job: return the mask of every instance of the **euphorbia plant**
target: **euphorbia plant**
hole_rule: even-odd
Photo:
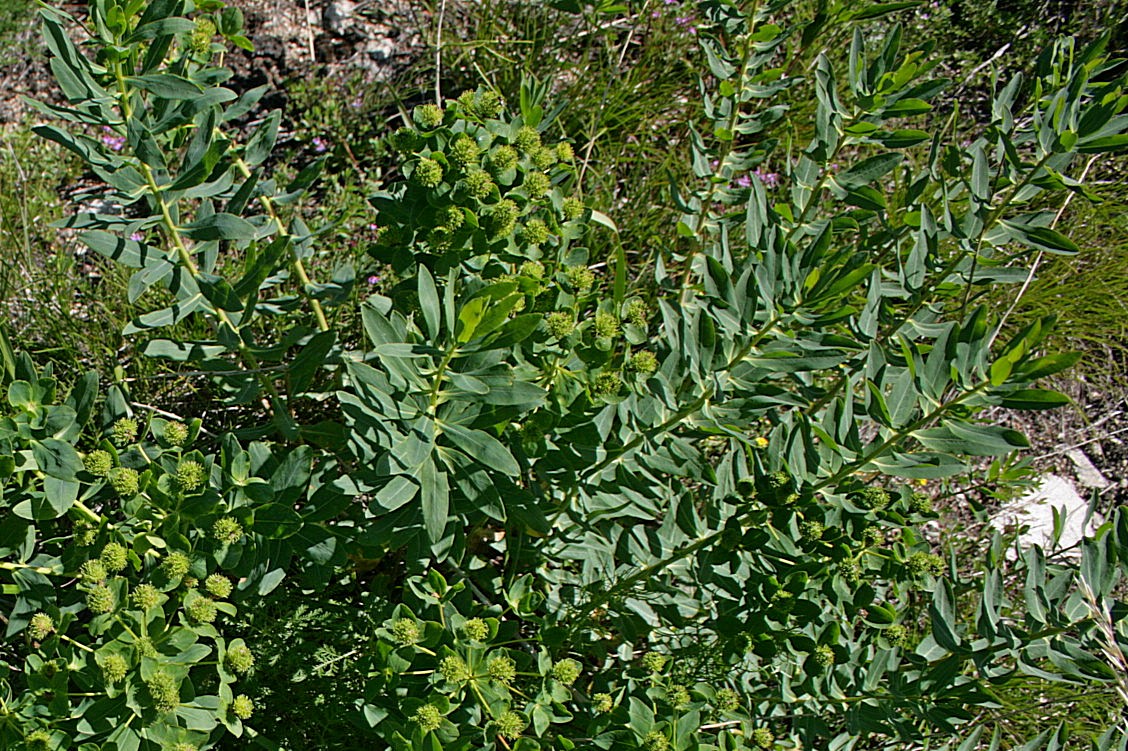
[[[92,58],[71,43],[61,11],[43,13],[54,68],[70,106],[40,108],[77,124],[73,132],[43,125],[39,131],[83,156],[125,212],[73,218],[88,246],[135,269],[130,292],[165,300],[130,327],[133,333],[202,317],[215,333],[209,341],[151,340],[146,351],[215,373],[230,402],[264,418],[263,426],[208,440],[185,423],[137,420],[123,395],[112,392],[102,431],[87,432],[94,387],[84,381],[66,411],[48,407],[50,386],[23,364],[8,391],[20,414],[4,427],[19,492],[3,496],[22,520],[7,554],[17,593],[8,631],[27,634],[25,675],[43,676],[5,727],[35,742],[218,745],[252,707],[230,687],[250,654],[221,630],[236,601],[269,593],[289,572],[310,589],[379,570],[397,585],[378,600],[384,619],[353,651],[368,683],[353,703],[361,738],[395,748],[765,748],[941,743],[993,702],[989,686],[1014,670],[1111,653],[1116,626],[1094,631],[1125,536],[1119,528],[1090,545],[1084,593],[1030,552],[1025,613],[1004,602],[997,554],[974,581],[920,531],[934,513],[921,484],[968,471],[970,457],[1003,455],[1026,444],[1021,434],[980,421],[986,407],[1051,408],[1064,398],[1035,384],[1071,358],[1040,353],[1048,319],[1001,343],[997,318],[974,302],[981,286],[1022,279],[1025,253],[1077,250],[1057,228],[1053,200],[1081,186],[1075,157],[1124,145],[1122,83],[1099,43],[1082,51],[1065,41],[1047,53],[1036,82],[1001,85],[985,130],[966,148],[946,145],[944,129],[921,130],[938,89],[920,50],[904,54],[896,27],[872,50],[857,30],[843,71],[819,54],[803,78],[785,72],[817,46],[827,20],[782,27],[791,3],[700,2],[702,116],[709,129],[685,128],[695,180],[670,191],[682,215],[651,273],[631,273],[625,252],[594,258],[589,233],[614,223],[582,202],[573,146],[554,133],[543,87],[523,86],[514,109],[489,88],[418,106],[390,140],[402,175],[371,199],[380,234],[370,253],[397,272],[389,291],[357,301],[367,342],[353,351],[334,328],[334,313],[351,301],[351,270],[318,285],[306,270],[316,234],[284,211],[317,176],[314,164],[283,189],[267,172],[280,116],[270,113],[241,146],[233,126],[264,93],[224,89],[223,43],[242,44],[240,14],[218,2],[93,0],[87,25]],[[817,103],[812,123],[789,115],[785,98],[805,85]],[[981,592],[975,631],[958,614],[959,594]],[[833,12],[837,23],[860,23],[897,5]],[[332,419],[303,425],[307,402]],[[64,551],[61,532],[94,536]],[[81,666],[72,675],[46,667],[59,658]],[[81,573],[75,588],[50,578]]]

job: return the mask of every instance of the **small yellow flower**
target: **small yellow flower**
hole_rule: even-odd
[[[754,443],[757,448],[762,449],[768,447],[769,443],[768,439],[762,436],[759,436],[754,439]]]

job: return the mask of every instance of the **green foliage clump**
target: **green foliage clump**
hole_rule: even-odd
[[[1037,549],[1010,563],[994,539],[974,577],[945,564],[926,541],[914,481],[968,476],[982,457],[1003,457],[1026,444],[1019,433],[984,422],[1001,409],[1058,406],[1063,398],[1038,383],[1071,363],[1042,349],[1052,322],[1040,319],[1008,338],[978,292],[1016,278],[1025,254],[1074,250],[1055,222],[1062,195],[1084,191],[1080,157],[1125,147],[1124,76],[1099,43],[1086,50],[1061,41],[1040,60],[1033,86],[1010,80],[993,95],[989,125],[967,146],[951,145],[931,110],[941,89],[922,50],[908,49],[899,27],[869,38],[864,23],[901,6],[836,7],[809,21],[790,3],[698,3],[692,16],[651,16],[656,33],[693,21],[674,57],[698,60],[701,98],[686,97],[674,129],[663,232],[655,241],[595,208],[649,203],[621,184],[612,197],[594,193],[606,124],[584,125],[547,102],[552,86],[527,77],[509,100],[491,87],[417,107],[395,136],[366,211],[373,227],[352,260],[389,273],[358,291],[358,268],[321,252],[329,228],[309,226],[308,199],[330,154],[289,174],[276,154],[281,112],[248,119],[266,92],[227,89],[226,49],[248,47],[240,12],[216,2],[91,0],[83,47],[72,42],[73,19],[49,7],[42,14],[63,103],[39,109],[74,126],[39,125],[38,132],[76,153],[118,211],[93,210],[70,222],[80,243],[127,271],[141,356],[207,381],[226,426],[153,417],[142,433],[128,379],[103,390],[92,373],[66,385],[0,340],[0,375],[11,410],[0,421],[6,619],[11,639],[0,745],[15,745],[46,724],[69,743],[137,748],[210,747],[233,738],[318,747],[318,739],[269,739],[280,686],[335,684],[320,695],[369,746],[478,748],[903,747],[955,745],[952,732],[994,711],[993,693],[1016,669],[1049,663],[1069,681],[1118,680],[1101,666],[1116,644],[1109,603],[1128,543],[1121,514],[1083,546],[1080,574]],[[287,650],[253,652],[235,633],[265,632],[257,605],[279,587],[295,599],[337,589],[357,617],[348,639],[320,644],[281,682]],[[1002,582],[1023,581],[1023,597],[1006,600]],[[591,33],[621,33],[614,21]]]

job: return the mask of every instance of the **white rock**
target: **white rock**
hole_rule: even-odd
[[[1084,536],[1091,536],[1101,521],[1096,514],[1085,524],[1088,502],[1080,496],[1071,481],[1056,475],[1048,474],[1042,480],[1038,488],[1029,494],[1004,506],[990,521],[991,525],[1001,531],[1017,526],[1021,528],[1019,541],[1023,548],[1038,544],[1048,550],[1053,546],[1054,510],[1065,514],[1062,534],[1058,544],[1062,548],[1069,548],[1077,544]]]

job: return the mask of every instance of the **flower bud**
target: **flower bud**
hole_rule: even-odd
[[[673,685],[668,688],[667,693],[667,699],[670,705],[676,709],[682,709],[689,705],[691,698],[688,691],[685,686],[679,685]]]
[[[642,664],[645,669],[652,674],[658,674],[662,672],[668,659],[662,654],[655,652],[647,652],[642,659]]]
[[[520,737],[525,728],[527,723],[521,715],[511,711],[507,711],[500,716],[496,721],[497,733],[503,737],[511,740],[515,740]]]
[[[612,396],[616,395],[621,387],[621,381],[620,376],[616,373],[611,372],[599,374],[593,383],[592,392],[599,396]]]
[[[471,197],[481,200],[489,196],[495,186],[490,175],[484,170],[475,168],[470,170],[466,175],[465,182],[467,192]]]
[[[642,300],[635,299],[629,303],[626,310],[625,317],[630,323],[641,328],[645,328],[649,325],[650,310],[648,305]]]
[[[904,648],[908,646],[909,642],[909,631],[903,624],[893,624],[884,630],[883,634],[886,640],[893,646],[899,648]]]
[[[146,682],[154,707],[160,712],[165,713],[170,712],[179,706],[179,685],[174,677],[163,671],[158,671]]]
[[[618,321],[612,314],[604,312],[599,312],[595,314],[594,323],[594,331],[596,336],[602,338],[612,338],[618,336],[620,330]]]
[[[114,465],[113,458],[109,452],[99,449],[91,452],[85,456],[83,460],[84,468],[92,475],[99,477],[104,477],[110,472]]]
[[[113,592],[104,584],[98,584],[87,593],[87,606],[91,612],[97,615],[106,614],[112,612],[115,606],[115,598]]]
[[[48,614],[41,612],[37,612],[31,617],[28,628],[28,632],[31,638],[36,641],[41,641],[45,639],[56,630],[53,619]]]
[[[161,566],[167,576],[173,579],[184,577],[191,568],[191,562],[189,558],[185,553],[178,551],[173,551],[167,555]]]
[[[122,544],[115,542],[111,542],[104,547],[99,558],[100,561],[106,570],[110,572],[117,573],[122,571],[128,566],[128,551]]]
[[[196,461],[190,460],[180,462],[176,470],[175,479],[178,486],[185,492],[191,492],[197,490],[204,484],[207,479],[207,473],[203,465]]]
[[[541,171],[527,173],[522,184],[522,188],[529,197],[535,199],[543,197],[551,187],[551,182],[548,176]]]
[[[580,199],[574,197],[570,197],[563,200],[562,213],[565,219],[569,221],[573,221],[580,218],[583,214],[585,209],[584,205]]]
[[[614,708],[613,699],[610,694],[604,693],[597,693],[592,698],[592,705],[596,712],[603,714],[610,712]]]
[[[645,375],[655,372],[658,366],[658,362],[656,357],[653,352],[643,350],[633,354],[630,361],[630,366],[632,370]]]
[[[420,640],[422,635],[418,623],[412,619],[402,618],[395,621],[392,625],[391,632],[393,640],[398,644],[403,646],[412,645],[416,643]]]
[[[413,119],[418,126],[427,129],[434,129],[443,123],[443,112],[442,108],[435,104],[424,104],[414,108],[413,113]]]
[[[166,423],[163,433],[165,441],[173,446],[180,447],[186,446],[188,442],[188,428],[184,424],[177,422]]]
[[[488,157],[488,163],[490,171],[495,175],[498,175],[517,166],[518,160],[518,153],[512,146],[504,145],[494,150]]]
[[[657,730],[652,730],[643,738],[643,746],[646,751],[669,751],[670,747],[670,742],[666,735]]]
[[[111,428],[111,437],[114,443],[119,446],[123,446],[133,442],[137,439],[138,426],[137,422],[131,418],[121,418],[114,423]]]
[[[477,165],[480,159],[481,151],[477,144],[473,139],[463,133],[451,144],[449,152],[450,160],[464,170],[471,165]]]
[[[483,227],[491,240],[496,240],[510,234],[515,227],[519,211],[517,206],[512,200],[504,199],[494,206],[484,217]]]
[[[216,34],[217,30],[215,23],[206,17],[199,17],[195,19],[193,31],[189,35],[188,45],[191,50],[198,54],[207,52],[210,48],[211,42]]]
[[[161,593],[152,584],[144,583],[137,586],[133,591],[131,595],[131,599],[134,605],[142,610],[146,611],[155,607],[160,604]]]
[[[241,720],[247,720],[252,716],[254,709],[254,703],[246,694],[240,694],[235,697],[231,704],[231,710],[234,715]]]
[[[441,211],[438,216],[440,226],[452,233],[460,228],[465,221],[465,217],[461,209],[455,206],[450,206]]]
[[[852,558],[847,558],[840,562],[837,567],[838,574],[849,584],[857,584],[861,579],[861,568],[858,562]]]
[[[548,314],[545,318],[545,323],[548,333],[555,338],[561,339],[571,334],[575,328],[575,322],[571,314],[563,311],[557,311]]]
[[[52,736],[50,732],[42,729],[38,729],[27,734],[24,738],[24,747],[29,751],[50,751]]]
[[[205,590],[215,597],[220,599],[227,598],[231,593],[233,589],[233,584],[229,578],[219,573],[214,573],[206,578],[204,586]]]
[[[555,154],[558,159],[563,162],[571,162],[574,158],[574,152],[573,147],[570,143],[562,142],[555,146]]]
[[[516,663],[508,656],[502,655],[492,658],[487,665],[487,673],[490,678],[501,683],[508,685],[516,678]]]
[[[525,126],[520,129],[517,134],[514,141],[515,145],[523,152],[530,152],[541,145],[541,137],[538,131],[532,127]]]
[[[450,655],[442,659],[440,663],[439,671],[448,682],[455,683],[464,683],[470,680],[472,675],[466,663],[461,657],[454,655]]]
[[[123,680],[128,670],[128,663],[122,654],[112,653],[105,656],[101,666],[103,679],[106,683],[117,683]]]
[[[566,658],[555,663],[553,667],[553,675],[556,680],[565,685],[571,685],[577,680],[581,673],[582,667],[578,661],[570,658]]]
[[[890,499],[886,490],[879,487],[867,487],[852,495],[851,498],[858,507],[865,509],[880,509],[885,508],[888,504]]]
[[[237,644],[229,648],[226,653],[225,660],[225,664],[234,672],[238,674],[245,674],[251,671],[254,666],[254,658],[249,648],[243,644]]]
[[[222,544],[233,544],[239,541],[243,535],[243,530],[241,524],[235,519],[231,517],[221,517],[214,522],[212,529],[212,537]]]
[[[727,687],[723,687],[716,692],[715,699],[715,705],[718,710],[730,712],[735,711],[740,707],[740,696],[733,690]]]
[[[530,219],[524,226],[522,230],[522,237],[529,245],[540,245],[546,242],[550,236],[550,232],[545,222],[539,219]],[[543,265],[542,267],[542,276],[543,274]]]
[[[80,577],[83,581],[90,582],[103,582],[107,578],[108,573],[100,560],[89,560],[82,564],[80,571]]]
[[[466,637],[473,641],[483,642],[489,637],[489,628],[487,623],[483,620],[479,618],[474,618],[467,621],[463,624],[462,630]]]
[[[189,618],[194,622],[198,624],[209,624],[215,621],[218,613],[215,602],[212,599],[203,597],[195,597],[186,605],[185,610]]]
[[[438,708],[431,704],[424,704],[418,708],[412,716],[412,720],[418,725],[424,734],[435,731],[441,726],[442,716]]]
[[[811,657],[817,667],[825,668],[834,665],[836,661],[836,656],[831,646],[825,645],[818,645],[811,654]]]
[[[918,552],[911,555],[906,562],[906,566],[911,574],[918,577],[928,574],[934,575],[938,575],[943,571],[944,563],[942,558],[935,554]]]
[[[110,470],[107,474],[107,478],[116,493],[122,497],[130,497],[137,494],[139,487],[139,476],[137,472],[130,468],[118,467]]]
[[[930,514],[933,509],[932,499],[924,493],[915,492],[910,495],[908,503],[909,509],[912,513],[923,514]]]
[[[812,519],[800,522],[799,527],[800,537],[807,542],[816,542],[822,539],[825,532],[825,528],[821,521]]]
[[[531,156],[532,161],[535,167],[540,170],[547,170],[553,166],[557,160],[557,154],[555,150],[551,148],[543,146],[532,151]]]
[[[591,289],[595,281],[594,272],[587,268],[578,266],[566,268],[565,277],[568,283],[576,293],[584,293]]]
[[[442,182],[443,176],[443,168],[437,161],[427,158],[421,158],[418,162],[412,174],[412,179],[420,186],[426,188],[435,188]]]
[[[772,748],[775,742],[774,734],[767,728],[761,727],[753,730],[751,736],[751,740],[756,747],[766,750]]]

